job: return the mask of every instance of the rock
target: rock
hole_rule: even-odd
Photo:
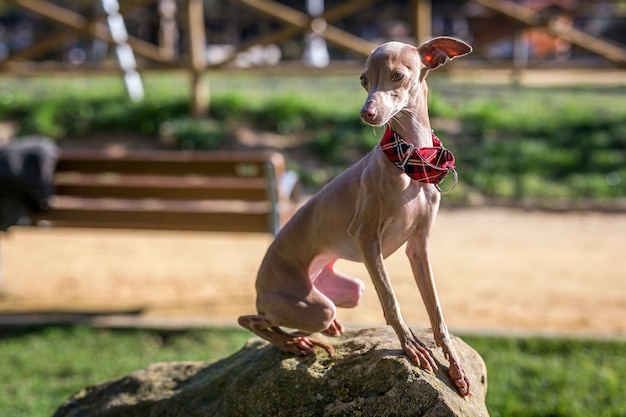
[[[472,398],[461,398],[447,374],[447,363],[439,349],[435,349],[431,330],[416,331],[416,336],[432,349],[440,366],[435,373],[422,370],[410,363],[401,350],[396,335],[389,327],[347,332],[339,338],[317,337],[335,345],[335,354],[331,358],[323,348],[306,357],[296,357],[281,352],[261,339],[251,339],[243,349],[229,357],[215,362],[190,362],[156,363],[122,378],[106,382],[83,389],[72,396],[55,412],[54,417],[107,417],[166,416],[195,417],[222,416],[410,416],[488,416],[485,401],[487,386],[486,368],[481,357],[459,338],[451,336],[471,382]]]

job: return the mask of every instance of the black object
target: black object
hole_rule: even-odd
[[[32,214],[50,208],[49,200],[53,192],[53,177],[59,151],[55,144],[49,139],[40,137],[11,141],[5,146],[0,148],[0,230],[6,231],[11,225],[29,225]]]

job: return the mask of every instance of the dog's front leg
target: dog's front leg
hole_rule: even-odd
[[[398,301],[392,287],[384,265],[381,244],[381,238],[374,227],[369,227],[362,225],[351,230],[351,234],[360,250],[362,258],[371,278],[382,306],[386,321],[395,330],[404,352],[411,360],[422,368],[432,371],[438,367],[431,353],[422,342],[417,339],[402,317]]]
[[[406,250],[412,269],[413,273],[430,320],[436,343],[441,347],[444,354],[450,363],[449,374],[461,395],[466,396],[470,394],[470,383],[461,365],[457,354],[452,343],[447,326],[444,320],[442,311],[436,289],[433,272],[430,263],[428,251],[428,233],[425,232],[408,240]]]

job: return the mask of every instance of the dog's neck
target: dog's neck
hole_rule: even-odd
[[[433,147],[432,135],[432,131],[428,115],[427,96],[427,88],[423,80],[422,90],[412,96],[411,100],[404,109],[395,115],[389,122],[391,129],[403,138],[405,141],[414,145],[418,148],[429,147]]]
[[[403,121],[398,121],[394,119],[389,122],[390,128],[407,142],[414,145],[416,148],[433,147],[432,135],[432,131],[429,123],[415,123],[417,122],[407,120]]]

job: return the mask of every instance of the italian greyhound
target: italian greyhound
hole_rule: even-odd
[[[381,146],[377,146],[357,163],[330,182],[304,204],[278,233],[269,248],[260,267],[256,283],[258,314],[239,317],[239,324],[286,352],[307,356],[318,345],[333,355],[333,346],[310,337],[311,333],[321,332],[333,336],[339,336],[345,328],[336,320],[336,307],[354,307],[360,302],[364,288],[362,281],[339,272],[333,267],[338,258],[364,263],[378,294],[387,323],[393,327],[407,356],[420,367],[432,371],[437,365],[429,349],[415,337],[403,318],[383,262],[385,258],[407,243],[406,250],[415,279],[430,320],[435,340],[449,362],[449,374],[461,395],[466,397],[470,392],[470,383],[461,365],[444,320],[429,259],[429,234],[441,201],[438,185],[414,180],[388,158]],[[427,73],[455,57],[470,53],[472,48],[462,41],[448,37],[437,37],[417,47],[398,42],[388,42],[375,49],[368,58],[359,80],[369,95],[359,113],[364,123],[373,126],[385,126],[415,149],[433,148],[433,138],[427,110]],[[296,329],[293,333],[285,332],[281,327]]]

